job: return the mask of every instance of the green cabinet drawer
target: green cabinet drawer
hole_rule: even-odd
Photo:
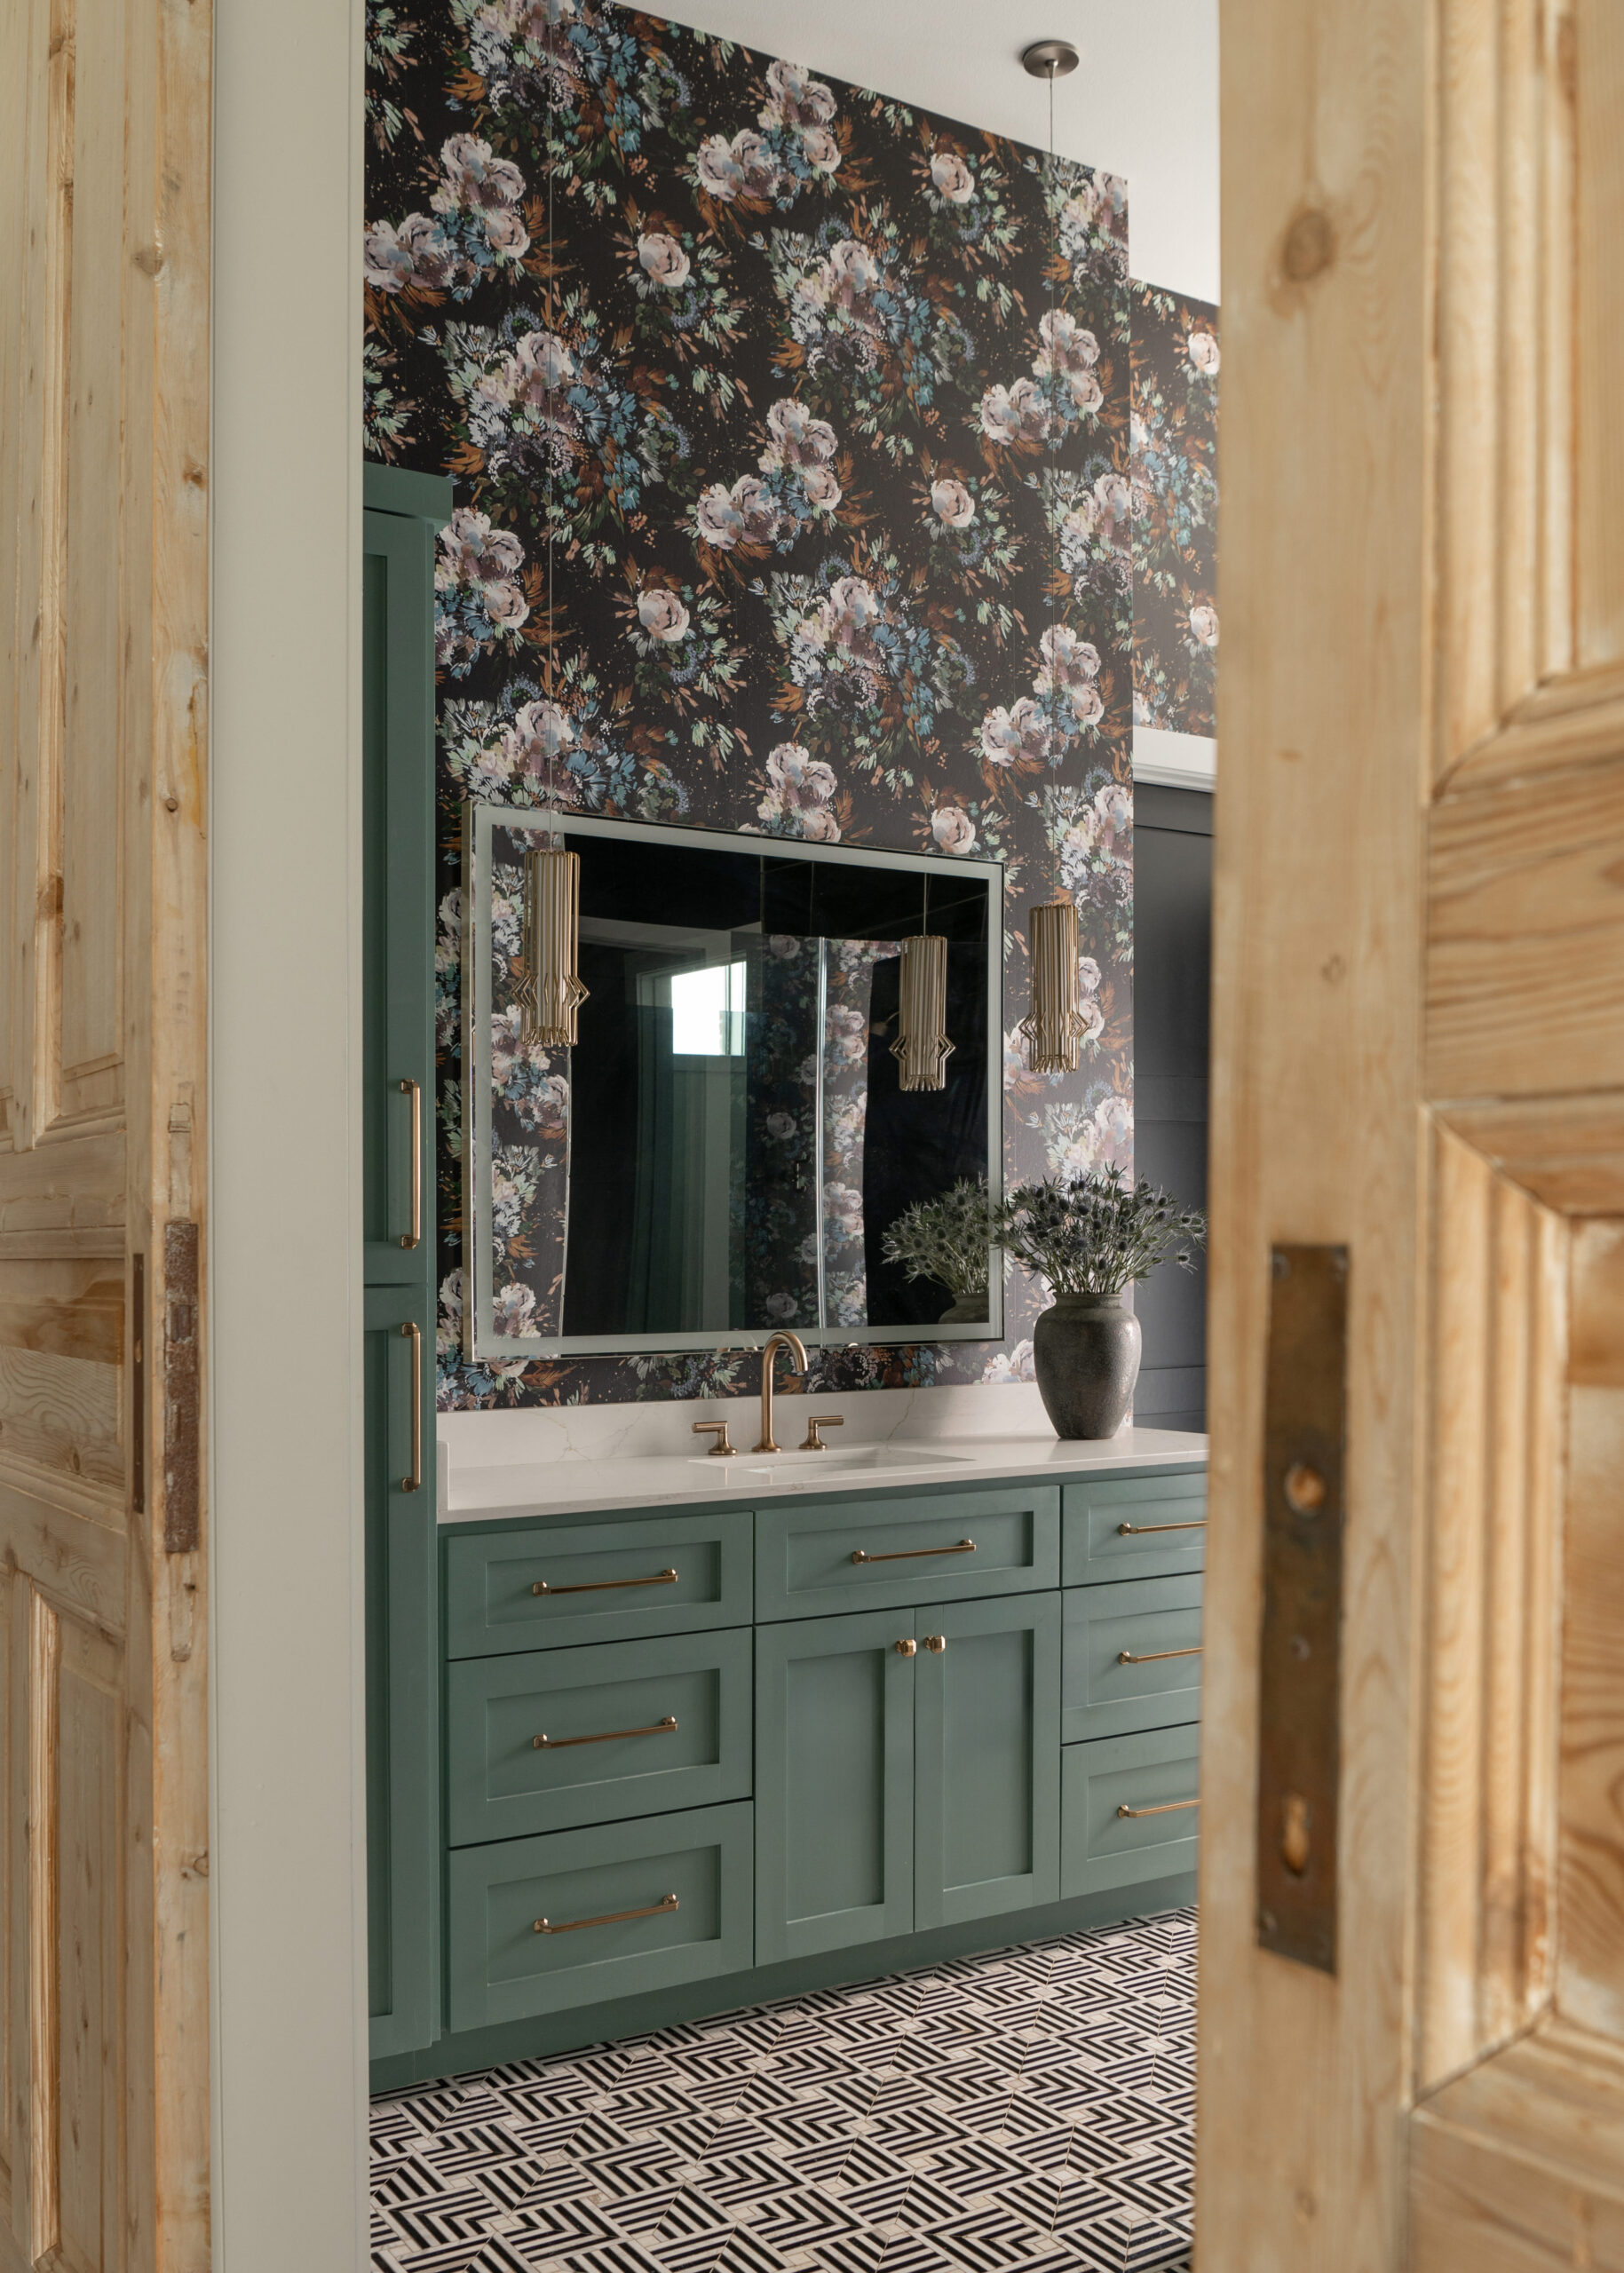
[[[1196,1724],[1066,1746],[1062,1754],[1061,1895],[1066,1898],[1187,1873],[1196,1867],[1200,1727]]]
[[[453,1662],[448,1679],[448,1781],[449,1842],[460,1846],[749,1797],[751,1770],[751,1634],[747,1628]]]
[[[803,1501],[757,1509],[756,1523],[756,1617],[763,1621],[1054,1588],[1058,1583],[1059,1489],[1050,1485],[904,1495],[859,1494],[842,1501]]]
[[[748,1802],[456,1850],[448,1857],[449,2020],[456,2031],[535,2016],[746,1969],[752,1962],[752,1808]]]
[[[1200,1469],[1131,1477],[1108,1477],[1064,1486],[1062,1582],[1066,1586],[1177,1574],[1203,1567],[1208,1475]]]
[[[1065,1594],[1062,1737],[1068,1743],[1177,1725],[1200,1718],[1202,1578],[1198,1573],[1074,1588]]]
[[[750,1511],[731,1508],[623,1521],[610,1519],[561,1527],[517,1523],[495,1530],[451,1533],[447,1543],[446,1588],[447,1654],[455,1659],[743,1625],[750,1621]]]

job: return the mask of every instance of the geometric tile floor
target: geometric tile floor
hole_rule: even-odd
[[[373,2103],[372,2263],[377,2273],[1189,2273],[1192,2164],[1195,1912],[1187,1910],[773,2003],[546,2060],[519,2063]]]

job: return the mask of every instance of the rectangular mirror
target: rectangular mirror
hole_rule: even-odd
[[[907,1208],[970,1177],[1000,1188],[1002,875],[1001,865],[591,819],[479,804],[465,807],[464,886],[464,1171],[469,1356],[483,1360],[748,1345],[790,1326],[809,1343],[1000,1338],[1003,1330],[998,1273],[977,1319],[943,1287],[883,1261],[883,1235]],[[518,998],[526,856],[558,820],[558,838],[581,859],[579,977],[587,990],[573,1050],[527,1041]],[[947,1056],[941,1089],[904,1090],[896,1058],[903,940],[926,929],[946,939]]]

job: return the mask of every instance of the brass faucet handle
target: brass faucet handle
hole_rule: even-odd
[[[694,1434],[714,1433],[717,1439],[709,1449],[709,1457],[733,1457],[737,1449],[731,1445],[728,1433],[729,1424],[725,1420],[711,1422],[694,1422],[691,1425]]]
[[[821,1428],[844,1425],[844,1416],[810,1416],[808,1422],[808,1432],[799,1449],[804,1452],[815,1452],[828,1449],[819,1432]]]

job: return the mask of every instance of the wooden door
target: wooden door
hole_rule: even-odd
[[[922,1612],[906,1608],[761,1625],[756,1631],[756,1960],[760,1964],[909,1933],[915,1924],[913,1866],[915,1661]]]
[[[209,1948],[206,1674],[207,1119],[205,1082],[210,12],[146,0],[14,0],[0,15],[0,1749],[6,1781],[0,1852],[0,2268],[200,2269],[209,2263]]]
[[[1059,1898],[1061,1596],[1047,1594],[927,1606],[915,1613],[920,1648],[915,1665],[915,1927],[919,1929],[994,1916]]]
[[[1624,10],[1606,0],[1224,0],[1224,382],[1210,1342],[1213,1450],[1203,1768],[1198,2263],[1208,2273],[1312,2273],[1407,2266],[1422,2273],[1624,2268],[1624,426],[1618,411],[1624,359]],[[1260,1949],[1258,1853],[1281,1827],[1260,1805],[1259,1647],[1271,1245],[1344,1245],[1348,1250],[1343,1521],[1334,1971]]]

